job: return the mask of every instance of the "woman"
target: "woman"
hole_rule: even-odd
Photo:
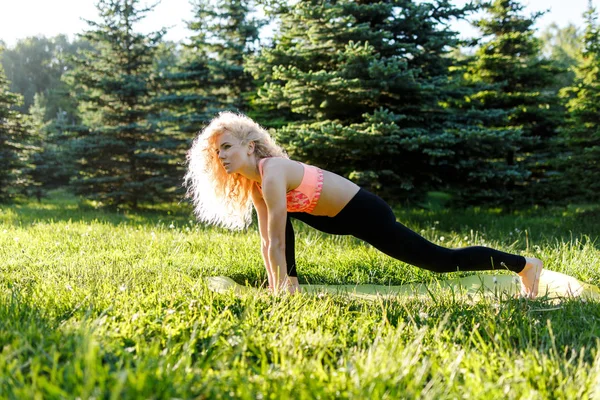
[[[188,154],[188,171],[185,178],[189,196],[193,199],[196,214],[201,221],[217,224],[232,229],[240,229],[250,225],[252,204],[257,211],[262,253],[268,276],[269,287],[275,290],[286,290],[292,293],[299,289],[295,265],[294,234],[290,218],[298,219],[317,229],[330,234],[352,235],[369,243],[384,253],[407,263],[436,272],[469,271],[508,269],[520,275],[524,295],[532,299],[537,295],[539,278],[543,265],[539,259],[509,254],[489,248],[478,246],[456,249],[448,249],[433,244],[396,221],[393,211],[383,200],[344,178],[331,172],[290,160],[265,130],[248,117],[224,111],[213,119],[195,140]]]

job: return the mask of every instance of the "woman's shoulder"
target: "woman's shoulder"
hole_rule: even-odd
[[[296,163],[296,162],[284,157],[268,157],[260,160],[259,164],[263,169],[265,171],[270,170],[277,171],[284,168],[292,163]]]
[[[286,182],[286,184],[290,184],[290,181],[294,182],[299,175],[301,179],[303,168],[300,163],[284,157],[269,157],[271,158],[266,158],[259,161],[259,165],[260,171],[263,181],[267,180],[270,181],[278,181],[282,180]]]

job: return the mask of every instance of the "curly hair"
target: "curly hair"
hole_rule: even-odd
[[[252,204],[250,195],[254,182],[239,174],[229,175],[219,161],[216,150],[218,137],[226,132],[240,140],[242,144],[254,142],[254,154],[258,160],[269,157],[287,157],[285,151],[277,144],[267,131],[250,118],[244,115],[231,112],[221,112],[198,134],[187,154],[187,172],[184,178],[184,184],[187,188],[187,197],[192,199],[196,216],[200,221],[221,226],[232,230],[247,228],[251,222]]]

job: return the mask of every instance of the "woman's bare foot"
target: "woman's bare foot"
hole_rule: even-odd
[[[533,299],[537,296],[538,292],[539,282],[540,276],[543,269],[543,262],[536,258],[526,257],[526,264],[523,270],[517,274],[521,277],[522,291],[524,296],[528,298]]]

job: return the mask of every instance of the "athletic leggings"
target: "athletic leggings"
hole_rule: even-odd
[[[295,243],[293,227],[289,218],[297,219],[316,229],[330,234],[343,235],[352,235],[368,243],[389,256],[412,265],[435,272],[472,271],[503,269],[519,272],[525,267],[526,261],[524,257],[507,253],[481,246],[475,246],[457,249],[448,249],[432,243],[397,221],[391,208],[379,197],[361,188],[347,205],[334,217],[316,216],[305,213],[288,213],[286,228],[286,259],[289,276],[297,276],[295,257]]]

